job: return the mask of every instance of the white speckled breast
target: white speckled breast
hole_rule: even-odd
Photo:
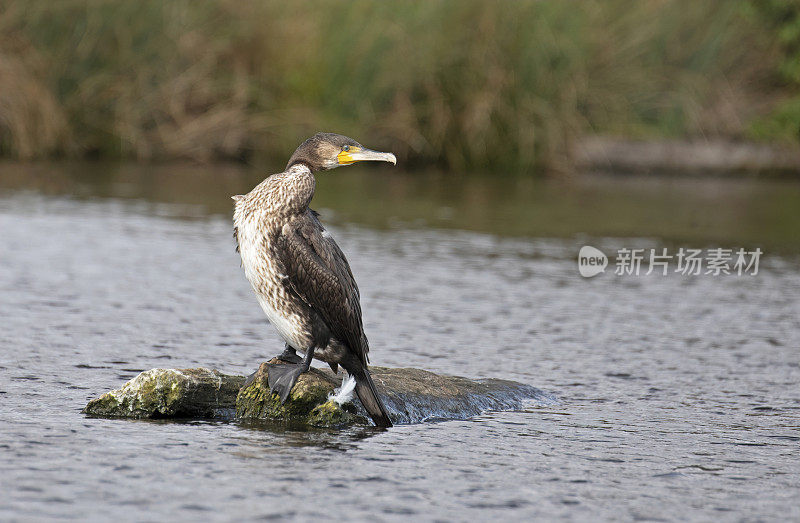
[[[285,341],[298,350],[304,351],[311,346],[310,330],[306,319],[298,313],[304,305],[293,302],[296,298],[286,292],[280,265],[271,254],[271,240],[278,232],[278,225],[282,222],[275,217],[292,209],[274,208],[263,204],[273,199],[267,198],[270,193],[280,189],[280,185],[272,182],[270,177],[248,194],[237,199],[234,215],[234,222],[244,271],[256,294],[258,301],[271,323]],[[307,169],[294,169],[274,176],[283,177],[310,174]]]

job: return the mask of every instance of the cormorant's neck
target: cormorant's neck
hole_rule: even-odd
[[[304,212],[310,203],[315,191],[316,180],[309,166],[304,163],[297,163],[290,166],[284,174],[279,179],[283,189],[277,193],[282,201],[282,206],[291,213],[300,212]]]
[[[314,172],[314,171],[309,165],[304,162],[297,162],[290,165],[286,170],[286,172],[297,175],[310,174]]]
[[[301,166],[305,168],[310,172],[315,172],[321,169],[315,167],[311,162],[305,159],[301,158],[296,159],[293,157],[289,162],[286,169],[287,171],[292,168],[296,166]]]

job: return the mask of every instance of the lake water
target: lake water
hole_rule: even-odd
[[[358,520],[455,520],[788,521],[800,516],[800,182],[785,181],[592,176],[556,181],[398,172],[384,167],[357,166],[321,176],[315,202],[350,261],[360,288],[373,364],[416,367],[456,375],[513,379],[542,389],[559,398],[555,404],[530,402],[519,412],[489,412],[471,419],[396,426],[390,429],[304,430],[230,422],[159,422],[91,419],[79,413],[87,401],[152,367],[205,367],[246,375],[282,348],[243,277],[231,235],[231,194],[245,192],[261,179],[258,173],[227,167],[3,164],[0,173],[0,521],[70,519],[83,521],[240,520],[279,518]],[[621,248],[759,248],[763,251],[757,275],[643,275],[614,275],[614,258],[605,273],[588,280],[579,276],[576,258],[581,245],[592,245],[611,255]]]

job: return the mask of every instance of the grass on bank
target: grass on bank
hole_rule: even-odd
[[[319,129],[346,133],[372,147],[391,149],[406,165],[423,164],[454,170],[528,171],[538,168],[567,169],[573,142],[587,132],[637,137],[757,136],[799,139],[769,114],[787,99],[799,87],[780,75],[789,51],[773,30],[785,17],[760,1],[619,0],[487,2],[468,0],[394,2],[190,0],[119,2],[108,0],[3,0],[0,4],[0,155],[23,159],[58,156],[151,159],[189,158],[201,161],[238,159],[254,163],[285,158],[301,140]]]

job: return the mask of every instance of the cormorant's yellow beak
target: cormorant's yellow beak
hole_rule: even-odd
[[[338,163],[341,165],[349,165],[356,162],[363,161],[384,161],[396,165],[396,157],[391,153],[379,152],[351,145],[347,151],[342,150],[337,156]]]

